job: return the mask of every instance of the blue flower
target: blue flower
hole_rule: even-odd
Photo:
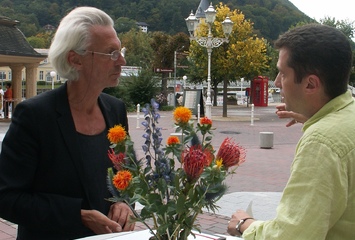
[[[147,153],[149,149],[147,145],[143,144],[145,145],[142,145],[142,150],[143,148],[144,153]]]
[[[147,133],[145,133],[141,136],[144,138],[148,140],[149,138],[150,140],[150,135]]]
[[[159,104],[153,99],[151,99],[151,104],[154,110],[158,110],[159,108]]]

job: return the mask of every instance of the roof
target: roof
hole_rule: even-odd
[[[209,5],[210,5],[208,0],[201,0],[199,5],[196,11],[195,16],[197,18],[205,18],[205,11],[208,9]]]
[[[135,23],[139,26],[144,26],[142,27],[146,26],[149,26],[147,23],[143,22],[137,22]]]
[[[0,43],[0,55],[20,56],[37,57],[41,57],[41,54],[35,51],[31,45],[27,41],[25,37],[21,31],[17,27],[18,21],[2,16],[0,16],[0,36],[1,34]]]

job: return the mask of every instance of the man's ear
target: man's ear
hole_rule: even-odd
[[[319,91],[319,88],[320,90],[322,84],[318,76],[317,76],[313,74],[311,75],[310,75],[304,80],[306,80],[305,85],[306,83],[306,92],[311,93],[316,92],[314,91]]]
[[[79,54],[72,50],[70,51],[69,52],[67,58],[69,64],[75,68],[75,69],[80,70],[82,66],[82,63],[81,58]]]

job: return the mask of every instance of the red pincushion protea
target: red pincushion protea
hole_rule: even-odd
[[[109,158],[112,162],[114,164],[114,168],[117,170],[121,170],[121,167],[124,162],[125,162],[124,157],[125,159],[125,155],[124,153],[120,153],[116,154],[115,153],[113,149],[109,149],[111,150],[108,150],[108,154]]]
[[[188,179],[193,180],[197,179],[202,173],[204,169],[204,167],[208,165],[213,160],[209,159],[212,157],[211,151],[207,149],[202,149],[201,145],[194,145],[196,146],[192,146],[189,148],[185,149],[183,153],[182,154],[182,158],[183,168],[186,173],[188,177]]]
[[[242,164],[245,160],[245,149],[236,143],[230,138],[226,138],[222,143],[217,154],[216,159],[222,159],[222,162],[225,168],[227,169],[230,167]]]

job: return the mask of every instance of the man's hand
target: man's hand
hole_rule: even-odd
[[[308,118],[301,114],[290,111],[287,111],[285,107],[285,104],[281,104],[281,105],[276,106],[277,111],[276,112],[279,118],[292,118],[292,120],[286,124],[286,127],[289,127],[297,123],[302,123],[302,124],[308,120]]]
[[[234,236],[238,236],[242,235],[236,230],[236,227],[238,223],[241,219],[251,218],[251,216],[249,214],[242,210],[237,210],[232,216],[229,222],[228,223],[227,231],[230,235]],[[240,228],[241,231],[244,232],[254,220],[255,219],[249,219],[245,221],[245,222]]]
[[[135,226],[135,224],[132,220],[131,217],[135,216],[134,215],[130,208],[127,204],[121,202],[117,202],[117,203],[112,204],[108,215],[108,218],[118,223],[123,229],[123,231],[133,231]]]
[[[96,210],[81,210],[81,216],[83,224],[97,234],[104,234],[108,233],[121,232],[122,228],[120,224],[110,219],[106,216],[100,212]]]

